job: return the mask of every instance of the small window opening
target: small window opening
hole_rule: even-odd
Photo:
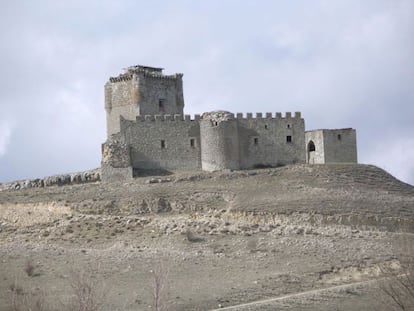
[[[190,146],[193,148],[195,148],[195,139],[190,139]]]
[[[288,135],[290,136],[286,136],[286,141],[287,143],[291,143],[292,141],[292,136]]]
[[[218,122],[216,120],[214,123],[215,126],[218,126]]]
[[[165,140],[161,140],[161,149],[165,149],[166,145],[165,144]]]
[[[291,124],[287,124],[287,128],[290,129],[291,128]]]
[[[268,125],[266,123],[264,127],[266,129],[268,129]]]
[[[337,137],[338,140],[341,140],[342,139],[341,134],[338,134]]]
[[[258,145],[258,138],[254,138],[254,145]]]
[[[165,111],[165,99],[159,99],[159,112],[160,112],[164,113]]]

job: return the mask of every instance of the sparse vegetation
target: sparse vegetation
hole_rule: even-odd
[[[389,305],[395,310],[407,311],[414,310],[414,245],[410,243],[411,242],[404,238],[404,253],[400,254],[399,259],[399,268],[389,267],[382,268],[383,272],[388,278],[380,283],[380,290],[386,295]]]
[[[48,306],[46,301],[44,292],[40,289],[24,290],[15,280],[9,287],[10,293],[9,297],[12,311],[46,311],[51,309]]]
[[[153,279],[153,304],[152,306],[154,311],[167,311],[168,305],[168,281],[169,269],[167,265],[165,260],[160,259],[155,262],[152,270],[150,271]]]

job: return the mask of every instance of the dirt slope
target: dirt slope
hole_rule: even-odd
[[[399,255],[405,251],[406,241],[413,242],[414,224],[414,187],[403,183],[377,167],[365,165],[295,165],[280,168],[217,173],[181,172],[166,176],[141,177],[127,183],[102,184],[98,183],[0,192],[0,310],[9,310],[12,296],[11,284],[16,282],[25,290],[18,298],[26,297],[36,288],[34,297],[43,297],[58,310],[74,296],[70,283],[78,271],[88,271],[89,279],[98,280],[96,288],[106,287],[104,310],[147,310],[151,304],[152,276],[150,272],[161,260],[169,272],[165,282],[168,288],[164,300],[171,310],[205,310],[372,279],[381,275],[380,265],[398,266]],[[278,302],[278,309],[295,310],[332,310],[333,306],[339,310],[382,310],[374,290],[360,286],[354,290],[340,291],[321,291],[318,297],[299,296],[291,301]],[[35,266],[37,274],[31,277],[24,271],[29,261]]]

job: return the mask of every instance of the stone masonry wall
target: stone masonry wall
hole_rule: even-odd
[[[300,113],[296,112],[294,117],[288,112],[283,118],[280,112],[275,115],[267,112],[264,116],[259,112],[254,119],[249,112],[244,119],[241,114],[237,114],[237,120],[239,124],[240,158],[240,169],[262,166],[275,166],[296,163],[305,163],[304,140],[304,121],[301,117]],[[287,140],[290,135],[290,141]]]
[[[184,117],[180,115],[170,116],[172,115],[138,116],[136,121],[130,121],[126,120],[122,121],[122,129],[121,133],[126,143],[130,146],[131,161],[133,168],[150,169],[156,169],[160,168],[167,169],[200,169],[201,165],[200,161],[201,157],[200,152],[200,129],[198,120],[200,116],[196,116],[197,120],[191,120],[189,115]]]
[[[139,95],[140,99],[139,108],[139,115],[148,115],[171,114],[171,115],[178,114],[183,114],[184,105],[182,79],[182,75],[178,74],[171,76],[160,76],[154,77],[150,76],[144,77],[144,75],[140,73],[139,80]],[[159,103],[162,99],[163,110],[160,110]]]
[[[325,163],[357,163],[356,137],[356,131],[353,129],[336,129],[334,130],[324,130],[324,141]]]

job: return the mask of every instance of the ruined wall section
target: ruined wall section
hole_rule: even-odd
[[[195,120],[191,120],[190,116],[174,115],[149,115],[145,116],[138,116],[135,121],[121,120],[121,133],[123,139],[130,149],[131,161],[133,168],[142,169],[197,169],[201,168],[199,115],[195,115]]]
[[[357,155],[356,134],[356,130],[350,128],[346,129],[323,130],[324,137],[325,163],[357,163]]]
[[[323,130],[315,130],[313,131],[309,131],[305,132],[305,136],[306,146],[305,144],[306,152],[306,162],[309,164],[325,164],[325,154],[324,139]],[[312,142],[314,147],[312,149]]]
[[[305,143],[304,130],[304,120],[299,112],[296,112],[294,116],[289,111],[283,118],[281,113],[272,114],[268,112],[264,115],[257,113],[255,119],[250,112],[244,118],[242,114],[237,114],[239,139],[240,169],[264,166],[276,166],[295,163],[305,163],[306,159],[303,147]]]
[[[102,181],[118,181],[127,180],[133,177],[133,172],[131,162],[130,147],[124,142],[115,135],[111,139],[107,140],[102,146],[101,176]]]

